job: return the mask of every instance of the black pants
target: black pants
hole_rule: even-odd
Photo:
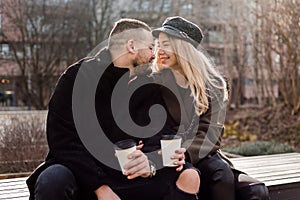
[[[156,176],[150,179],[145,179],[144,184],[138,184],[133,187],[129,185],[124,185],[122,188],[117,182],[115,185],[113,179],[110,186],[115,193],[123,200],[136,200],[140,199],[151,200],[193,200],[198,199],[196,194],[189,194],[184,192],[177,188],[176,183],[179,173],[175,171],[175,168],[168,168],[164,169]],[[39,176],[36,182],[34,195],[36,200],[83,200],[88,199],[95,200],[97,199],[95,194],[83,194],[78,185],[74,176],[70,170],[66,167],[60,164],[56,164],[49,167],[42,172]]]
[[[265,184],[249,176],[243,172],[239,171],[240,170],[233,169],[233,171],[235,178],[235,183],[236,199],[239,200],[269,200],[270,198],[268,189],[265,185]]]
[[[220,200],[269,200],[269,195],[267,187],[261,182],[248,176],[248,175],[240,171],[233,169],[216,153],[209,158],[205,158],[200,161],[196,166],[201,172],[201,185],[199,195],[199,199]]]
[[[200,199],[207,200],[205,199],[214,200],[234,200],[235,198],[234,175],[230,167],[218,154],[215,154],[209,158],[204,158],[197,164],[197,168],[201,171],[201,185],[199,195]]]

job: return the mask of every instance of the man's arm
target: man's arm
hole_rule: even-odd
[[[92,192],[106,183],[106,175],[101,168],[97,165],[96,161],[90,153],[86,149],[82,143],[77,133],[74,123],[72,112],[72,92],[73,86],[77,72],[81,63],[77,63],[77,64],[69,68],[60,78],[49,104],[49,109],[47,121],[47,138],[50,150],[50,154],[55,158],[55,161],[67,167],[71,170],[78,181],[79,185],[87,192]]]
[[[131,160],[124,166],[125,172],[124,176],[125,175],[126,175],[128,179],[133,179],[139,177],[147,178],[150,177],[151,173],[150,168],[149,161],[146,155],[140,150],[137,150],[135,151],[129,155],[129,157]]]

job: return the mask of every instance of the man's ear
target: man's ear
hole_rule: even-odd
[[[127,47],[128,52],[135,54],[136,52],[135,45],[135,41],[132,39],[128,40],[128,41],[126,45],[126,49]]]

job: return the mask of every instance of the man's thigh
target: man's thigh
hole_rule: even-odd
[[[50,166],[43,171],[39,176],[36,182],[35,187],[35,199],[39,200],[40,199],[64,199],[68,196],[75,200],[80,198],[80,191],[76,180],[72,172],[66,167],[62,165],[58,164],[53,164],[55,165]]]

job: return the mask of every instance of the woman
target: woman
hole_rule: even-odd
[[[220,152],[220,145],[221,139],[224,129],[224,123],[226,106],[228,95],[227,86],[225,80],[215,69],[209,58],[201,51],[197,49],[203,37],[202,31],[198,26],[183,18],[176,16],[167,18],[161,27],[152,31],[153,36],[158,38],[157,51],[157,60],[153,75],[156,81],[161,83],[165,86],[161,90],[171,120],[172,128],[185,139],[184,147],[187,149],[186,156],[186,160],[201,170],[201,177],[200,198],[214,200],[227,198],[225,200],[238,199],[252,199],[255,195],[260,197],[254,199],[268,199],[268,193],[264,185],[260,183],[256,194],[253,193],[253,187],[242,191],[242,195],[235,191],[241,184],[235,182],[235,175],[246,177],[244,174],[234,170],[229,160]]]

